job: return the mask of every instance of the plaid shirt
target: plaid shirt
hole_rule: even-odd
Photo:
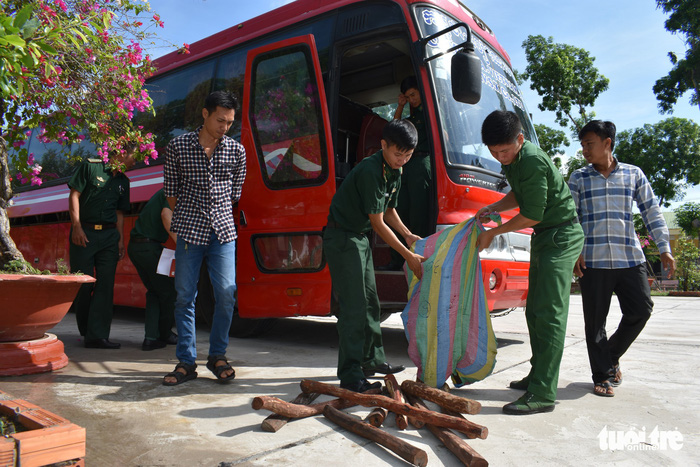
[[[164,169],[164,191],[166,197],[176,197],[177,201],[172,219],[171,230],[186,242],[198,245],[209,245],[212,228],[221,243],[227,243],[237,238],[233,215],[233,205],[239,200],[246,173],[246,156],[244,147],[232,138],[224,136],[209,160],[198,140],[201,125],[197,130],[179,136],[171,140],[166,149]]]
[[[670,252],[669,232],[650,184],[641,169],[636,166],[619,162],[615,158],[617,165],[606,179],[591,164],[574,172],[569,179],[569,185],[585,235],[583,254],[586,267],[605,269],[619,269],[637,266],[645,262],[645,257],[634,228],[633,217],[633,202],[637,205],[647,228],[657,245],[660,252]]]

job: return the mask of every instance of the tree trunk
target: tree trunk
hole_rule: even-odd
[[[4,139],[0,136],[0,270],[4,268],[9,261],[16,260],[22,261],[24,259],[21,253],[10,236],[10,225],[7,210],[12,194],[10,182],[10,173],[9,169],[7,145]]]

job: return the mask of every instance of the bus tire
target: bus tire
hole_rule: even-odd
[[[200,272],[197,297],[195,303],[195,315],[198,320],[202,320],[210,329],[212,324],[215,303],[213,290],[206,265],[206,261],[204,261]],[[269,330],[275,321],[275,319],[269,318],[261,319],[241,318],[236,303],[233,313],[229,336],[239,338],[255,337],[260,335]]]

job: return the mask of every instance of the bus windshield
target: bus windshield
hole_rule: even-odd
[[[482,82],[482,91],[479,103],[472,105],[458,102],[452,97],[451,78],[451,59],[453,52],[434,59],[429,62],[438,106],[438,112],[446,154],[447,164],[451,166],[468,166],[473,170],[501,173],[501,165],[491,155],[481,139],[481,124],[488,114],[495,110],[509,110],[515,112],[521,119],[525,138],[537,144],[536,135],[511,68],[501,56],[485,41],[472,32],[472,39],[477,55],[481,59]],[[416,19],[422,36],[426,37],[436,33],[456,23],[455,19],[432,7],[420,6],[415,9]],[[467,40],[466,33],[462,27],[449,32],[428,43],[426,50],[427,56],[432,56]]]

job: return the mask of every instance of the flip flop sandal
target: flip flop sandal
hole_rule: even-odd
[[[594,394],[598,396],[605,397],[614,397],[614,392],[608,392],[613,390],[612,384],[608,381],[607,380],[602,382],[594,384]],[[603,392],[596,391],[595,388],[604,388],[605,391]]]
[[[174,371],[165,375],[164,379],[162,384],[166,386],[175,386],[194,379],[198,376],[197,372],[195,371],[197,363],[191,364],[192,365],[181,362],[176,365],[176,366]],[[169,377],[176,378],[176,382],[166,382],[165,379]],[[176,370],[180,369],[180,368],[185,369],[185,374]]]
[[[612,374],[610,379],[610,383],[615,387],[617,387],[621,385],[622,381],[622,375],[621,370],[619,365],[617,365],[613,367],[613,369]]]
[[[206,366],[216,377],[219,382],[223,383],[227,383],[235,378],[235,370],[229,365],[227,360],[224,355],[217,355],[213,356],[209,356]],[[226,370],[230,370],[233,372],[227,377],[223,377],[222,375]],[[216,363],[222,361],[226,363],[223,365],[216,366]]]

